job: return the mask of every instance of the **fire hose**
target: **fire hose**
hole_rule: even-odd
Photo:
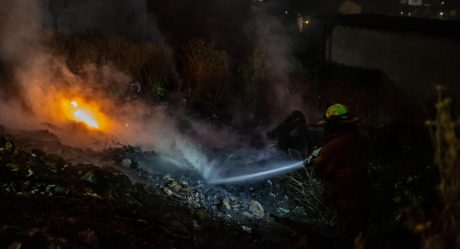
[[[277,163],[270,167],[270,166],[265,169],[259,171],[242,174],[234,176],[220,177],[212,179],[207,183],[214,184],[231,184],[248,182],[249,181],[260,180],[280,175],[285,174],[298,169],[305,167],[310,167],[314,159],[320,154],[321,148],[320,148],[313,151],[305,160],[301,160],[293,162],[285,162]]]

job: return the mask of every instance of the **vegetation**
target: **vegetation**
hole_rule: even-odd
[[[450,106],[451,104],[451,99],[443,97],[443,87],[437,87],[438,97],[438,101],[435,106],[437,112],[435,120],[426,121],[430,128],[435,148],[434,161],[439,171],[440,179],[438,189],[441,202],[441,206],[433,220],[418,224],[417,230],[426,230],[423,248],[437,249],[442,248],[459,248],[460,244],[460,157],[460,139],[458,133],[458,129],[460,126],[460,120],[455,121],[451,114]]]
[[[206,41],[198,39],[193,39],[184,47],[184,54],[182,60],[182,76],[184,80],[184,84],[183,86],[187,96],[196,101],[204,99],[216,101],[220,99],[223,90],[225,86],[225,81],[229,79],[230,65],[230,60],[228,54],[216,48],[214,43],[210,43]]]
[[[123,38],[117,37],[101,37],[97,38],[93,37],[58,37],[55,42],[59,53],[67,56],[67,64],[71,70],[77,73],[84,69],[89,64],[94,64],[99,67],[107,65],[115,67],[118,70],[132,77],[131,81],[139,81],[146,90],[147,95],[155,97],[163,97],[167,94],[168,90],[174,88],[176,83],[174,56],[172,48],[165,44],[161,43],[141,43],[133,42]]]
[[[293,198],[303,206],[308,216],[316,219],[317,223],[330,227],[334,226],[335,222],[335,216],[333,212],[326,204],[323,199],[322,195],[322,191],[323,187],[319,179],[314,176],[312,168],[305,168],[305,170],[291,177],[290,192]]]

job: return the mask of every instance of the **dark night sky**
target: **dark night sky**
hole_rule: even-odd
[[[400,1],[402,0],[350,0],[362,6],[363,12],[370,13],[388,15],[398,15],[401,10],[413,8],[415,9],[419,8],[419,17],[436,17],[436,14],[441,11],[449,12],[455,9],[459,12],[460,8],[460,1],[456,0],[422,0],[423,5],[429,5],[429,7],[425,6],[415,7],[407,5],[408,0]],[[270,1],[279,3],[292,11],[305,15],[314,15],[312,16],[338,14],[337,10],[339,7],[345,0],[290,0],[286,1],[282,0],[270,0]],[[457,18],[453,16],[448,18],[456,19]],[[441,1],[444,4],[441,6]],[[403,4],[400,2],[406,2]]]
[[[337,12],[338,7],[345,1],[343,0],[290,0],[289,3],[292,9],[300,11],[304,14],[311,15],[325,15],[338,13]],[[395,13],[399,8],[399,0],[354,0],[355,3],[360,4],[363,8],[365,12],[370,12],[380,14],[388,14]]]

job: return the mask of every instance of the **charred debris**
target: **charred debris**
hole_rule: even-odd
[[[0,10],[0,200],[0,248],[332,248],[335,244],[335,212],[323,197],[324,182],[308,167],[235,184],[212,184],[214,179],[223,179],[281,168],[286,162],[298,165],[323,144],[324,128],[316,122],[324,118],[327,107],[335,103],[344,103],[362,120],[356,129],[362,149],[361,155],[370,179],[369,219],[365,236],[355,244],[355,248],[458,248],[459,177],[458,172],[458,100],[459,22],[433,18],[429,20],[369,14],[305,16],[291,13],[276,1],[116,1],[104,1],[80,1],[4,1],[13,15]],[[433,86],[440,83],[445,84],[436,91]]]

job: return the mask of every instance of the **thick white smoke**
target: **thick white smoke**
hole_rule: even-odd
[[[294,92],[290,91],[289,82],[289,73],[299,69],[299,63],[294,56],[292,35],[289,34],[289,29],[281,21],[279,15],[274,15],[270,12],[274,9],[280,10],[279,2],[274,1],[263,4],[261,7],[254,7],[253,10],[256,26],[257,46],[266,58],[266,62],[268,69],[268,76],[270,81],[271,94],[275,97],[270,101],[271,106],[272,118],[275,123],[278,123],[288,116],[292,111],[299,110],[304,110],[305,106],[302,99],[302,92]]]
[[[176,125],[176,117],[180,115],[180,109],[173,115],[167,115],[165,107],[157,106],[148,106],[138,101],[124,101],[121,95],[128,90],[131,81],[130,77],[109,66],[103,66],[87,65],[84,71],[78,75],[74,74],[66,65],[64,59],[54,53],[52,48],[46,47],[47,33],[41,26],[42,10],[35,0],[1,0],[0,43],[0,59],[14,77],[6,82],[2,82],[0,106],[0,124],[10,128],[21,129],[50,129],[59,136],[63,143],[79,147],[91,147],[95,149],[102,149],[107,138],[114,138],[120,143],[140,146],[144,149],[153,150],[179,160],[182,160],[202,171],[201,167],[207,164],[206,156],[200,151],[200,147],[179,132]],[[103,115],[104,129],[98,130],[89,130],[82,125],[68,119],[62,107],[63,100],[76,100],[86,103]],[[19,94],[11,97],[7,89],[7,85],[13,85]]]
[[[131,77],[108,65],[99,66],[89,64],[77,75],[68,68],[63,57],[46,45],[51,33],[41,26],[42,10],[35,0],[1,0],[0,39],[0,60],[14,77],[3,82],[0,88],[0,124],[10,128],[21,129],[47,129],[58,135],[64,144],[79,147],[90,147],[94,149],[103,149],[108,139],[131,145],[139,146],[143,149],[156,151],[176,165],[195,168],[206,178],[215,177],[218,172],[214,168],[224,166],[235,170],[247,163],[269,158],[273,153],[271,148],[259,151],[251,150],[243,138],[230,129],[217,128],[207,123],[187,118],[180,109],[163,106],[146,105],[142,102],[133,100],[127,101],[123,97],[131,82]],[[77,106],[76,102],[90,106],[92,111],[98,113],[99,130],[89,129],[69,117],[64,106],[71,104]],[[289,69],[281,67],[280,78]],[[15,88],[18,94],[10,95],[10,88]],[[187,123],[187,128],[182,128],[183,123]]]
[[[2,82],[3,86],[12,85],[20,93],[11,97],[6,87],[0,88],[1,99],[0,104],[0,123],[10,128],[21,129],[50,129],[59,136],[63,143],[79,147],[91,147],[95,149],[103,149],[107,138],[113,138],[123,144],[135,145],[147,150],[154,150],[167,157],[175,164],[195,168],[205,177],[211,175],[212,165],[217,163],[217,159],[211,159],[205,151],[209,148],[224,149],[238,143],[238,137],[230,131],[215,128],[202,122],[185,118],[179,110],[168,111],[166,106],[152,106],[136,101],[125,101],[122,97],[129,87],[130,77],[109,66],[98,66],[90,64],[78,75],[69,70],[63,58],[45,45],[48,38],[46,30],[41,27],[42,10],[34,0],[2,0],[0,31],[0,41],[1,61],[14,77],[7,82]],[[68,118],[61,104],[66,100],[77,100],[93,107],[93,111],[101,112],[104,129],[98,130],[90,130]],[[184,131],[179,131],[179,123],[185,120],[190,126]]]

